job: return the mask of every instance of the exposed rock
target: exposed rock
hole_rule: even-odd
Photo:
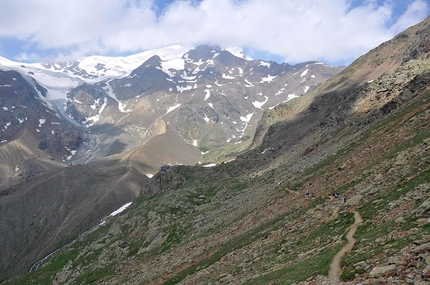
[[[395,264],[393,264],[389,265],[380,267],[374,267],[369,273],[371,277],[379,277],[384,275],[388,272],[394,270],[396,266]]]
[[[347,206],[352,206],[357,205],[361,202],[360,201],[363,197],[364,196],[357,194],[359,195],[356,195],[348,199],[345,204]]]

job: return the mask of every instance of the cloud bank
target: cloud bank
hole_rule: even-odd
[[[286,1],[272,0],[209,0],[193,1],[177,0],[171,1],[130,0],[116,1],[94,0],[73,0],[68,1],[46,0],[31,1],[19,0],[3,0],[0,12],[0,55],[5,49],[5,39],[12,39],[17,43],[15,59],[28,60],[38,60],[49,55],[63,58],[97,54],[105,55],[118,54],[127,54],[177,44],[192,46],[203,43],[216,44],[222,47],[240,46],[250,52],[251,56],[260,52],[274,55],[286,62],[294,63],[309,60],[321,60],[337,64],[349,62],[410,26],[423,20],[429,13],[429,3],[424,0],[377,1],[373,0],[290,0]],[[397,11],[400,2],[407,3],[402,11]]]

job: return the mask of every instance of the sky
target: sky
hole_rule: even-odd
[[[325,62],[334,65],[347,65],[360,56],[409,27],[425,19],[430,13],[430,0],[158,0],[118,0],[114,1],[98,0],[1,0],[0,5],[0,56],[14,61],[27,62],[60,61],[78,59],[89,55],[124,56],[177,44],[192,48],[199,44],[217,45],[223,48],[240,47],[252,58],[293,64],[312,60]]]

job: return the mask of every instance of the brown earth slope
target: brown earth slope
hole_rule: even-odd
[[[100,223],[101,219],[128,202],[133,201],[149,179],[137,169],[117,160],[111,160],[97,163],[59,168],[45,171],[31,177],[23,177],[12,185],[0,189],[0,251],[2,256],[0,260],[1,274],[0,279],[19,273],[25,273],[31,266],[35,262],[56,249],[72,240],[90,228]],[[31,162],[27,161],[20,167]]]

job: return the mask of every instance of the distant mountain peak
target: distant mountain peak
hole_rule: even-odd
[[[214,58],[223,50],[218,46],[211,46],[203,44],[204,45],[199,45],[194,48],[190,50],[185,54],[184,54],[182,58],[188,61],[193,62],[204,62]]]

